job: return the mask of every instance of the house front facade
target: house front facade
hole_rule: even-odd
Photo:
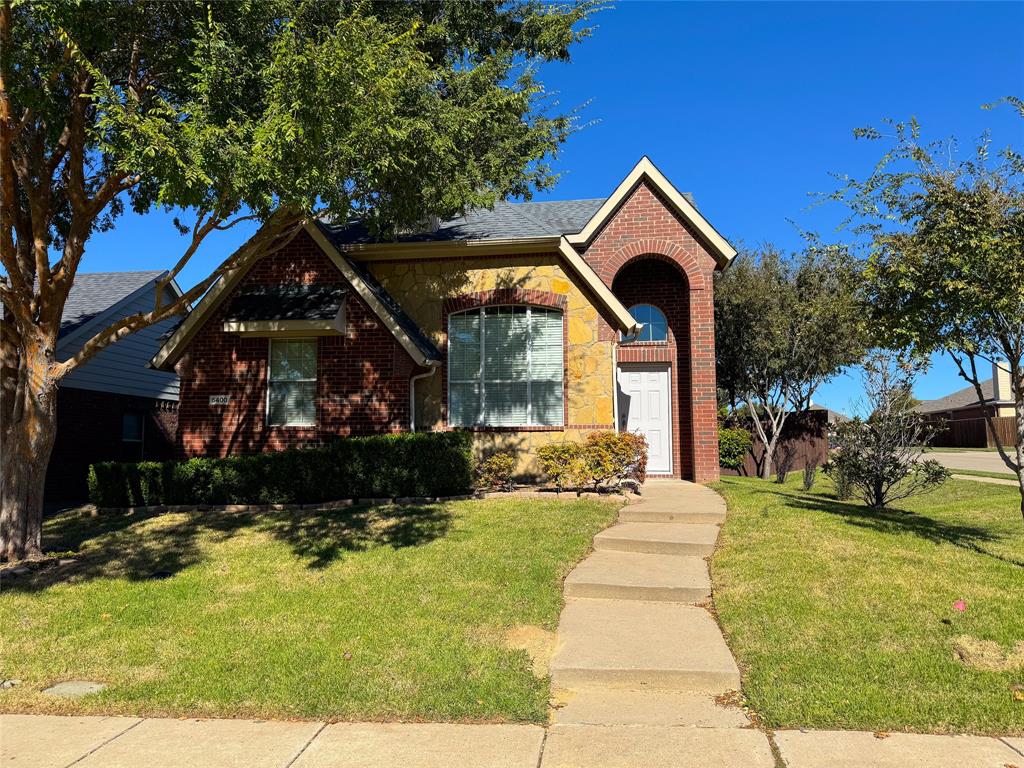
[[[500,449],[517,453],[522,475],[535,474],[534,452],[545,443],[580,439],[593,430],[638,430],[648,438],[650,473],[708,482],[718,477],[712,274],[729,265],[736,252],[684,196],[644,157],[607,199],[496,205],[385,243],[371,241],[361,225],[312,222],[282,250],[223,276],[170,337],[152,362],[155,367],[178,372],[181,380],[178,426],[179,450],[186,456],[239,454],[320,444],[338,436],[418,430],[472,430],[481,456]]]

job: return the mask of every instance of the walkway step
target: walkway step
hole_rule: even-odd
[[[614,551],[598,551],[579,564],[565,580],[565,593],[566,597],[642,600],[694,603],[708,599],[712,593],[707,565],[702,558],[689,556],[649,554]]]
[[[697,556],[702,557],[711,555],[720,529],[714,524],[690,524],[643,522],[626,522],[614,525],[594,536],[594,548],[599,551],[616,551]]]
[[[702,523],[713,524],[720,524],[725,521],[726,513],[724,509],[713,509],[677,507],[672,511],[666,510],[659,510],[642,503],[625,506],[619,513],[619,522],[653,522],[698,524]]]
[[[568,600],[561,616],[559,627],[560,646],[551,664],[552,679],[556,687],[564,689],[598,686],[629,688],[648,686],[653,689],[718,693],[741,688],[739,672],[717,625],[708,612],[701,608],[681,604],[644,601],[573,598]]]
[[[710,694],[671,691],[615,689],[611,688],[585,688],[577,690],[555,692],[556,707],[552,712],[553,724],[602,725],[608,726],[627,725],[690,727],[747,727],[750,723],[740,708],[719,706]]]
[[[620,727],[557,725],[550,728],[540,768],[774,768],[776,762],[765,734],[755,729],[721,728]]]

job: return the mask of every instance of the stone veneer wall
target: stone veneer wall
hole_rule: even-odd
[[[535,304],[564,307],[565,317],[567,421],[564,428],[537,428],[492,430],[477,432],[476,443],[480,455],[509,448],[521,453],[520,472],[529,475],[534,473],[532,453],[538,446],[553,442],[580,439],[592,431],[614,429],[614,342],[600,331],[606,324],[592,304],[563,269],[558,254],[523,254],[512,256],[445,259],[376,261],[367,264],[373,274],[442,350],[446,350],[446,304],[467,300],[476,304],[483,295],[497,293],[484,303],[521,303],[537,293]],[[446,429],[445,368],[434,376],[417,383],[417,428]],[[550,300],[540,298],[540,293],[552,296]]]

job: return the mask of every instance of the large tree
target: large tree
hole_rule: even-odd
[[[104,348],[139,329],[179,313],[226,270],[286,244],[310,216],[363,217],[378,234],[512,196],[524,196],[554,181],[547,161],[572,129],[573,115],[551,114],[535,70],[537,62],[568,59],[570,46],[588,33],[580,25],[593,8],[586,0],[550,4],[532,0],[381,2],[250,0],[243,2],[101,2],[0,0],[0,243],[3,370],[0,411],[0,557],[39,556],[43,481],[55,434],[57,385],[63,377]],[[111,227],[126,204],[140,213],[158,207],[183,210],[181,255],[161,282],[171,282],[206,239],[245,220],[258,222],[258,233],[209,276],[171,304],[160,289],[153,309],[120,320],[90,338],[70,360],[56,360],[55,349],[64,305],[93,233]]]
[[[993,151],[986,135],[965,158],[954,140],[924,142],[917,122],[904,123],[888,123],[885,129],[859,129],[854,135],[889,145],[869,176],[861,180],[848,178],[834,196],[852,207],[852,227],[868,236],[871,248],[867,272],[874,320],[881,341],[892,346],[913,348],[920,353],[945,352],[952,358],[962,378],[973,386],[980,402],[986,399],[981,384],[996,362],[1008,368],[1016,423],[1016,446],[1004,445],[994,427],[990,410],[984,409],[987,427],[1003,462],[1017,477],[1021,492],[1021,512],[1024,517],[1024,182],[1024,158],[1011,148]],[[1024,102],[1016,98],[1006,100],[1024,116]]]
[[[742,254],[731,268],[716,277],[715,292],[716,359],[719,387],[727,392],[732,406],[743,402],[754,431],[766,449],[759,475],[768,480],[779,440],[788,415],[808,408],[817,389],[844,367],[860,361],[864,351],[865,330],[858,263],[843,248],[812,242],[801,255],[786,257],[770,246],[756,252]]]

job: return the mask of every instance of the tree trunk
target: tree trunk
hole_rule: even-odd
[[[1021,498],[1020,508],[1022,517],[1024,520],[1024,389],[1019,382],[1015,398],[1015,414],[1017,439],[1016,452],[1016,472]]]
[[[765,480],[770,480],[772,475],[774,464],[774,459],[779,439],[779,434],[780,430],[774,430],[770,439],[766,442],[762,441],[765,446],[765,451],[760,471],[760,479]]]
[[[3,396],[13,398],[13,402],[5,403],[3,409],[4,422],[0,442],[0,559],[15,560],[36,558],[42,555],[41,534],[45,477],[56,434],[56,385],[49,377],[50,354],[39,346],[20,355],[15,387],[3,387]]]

